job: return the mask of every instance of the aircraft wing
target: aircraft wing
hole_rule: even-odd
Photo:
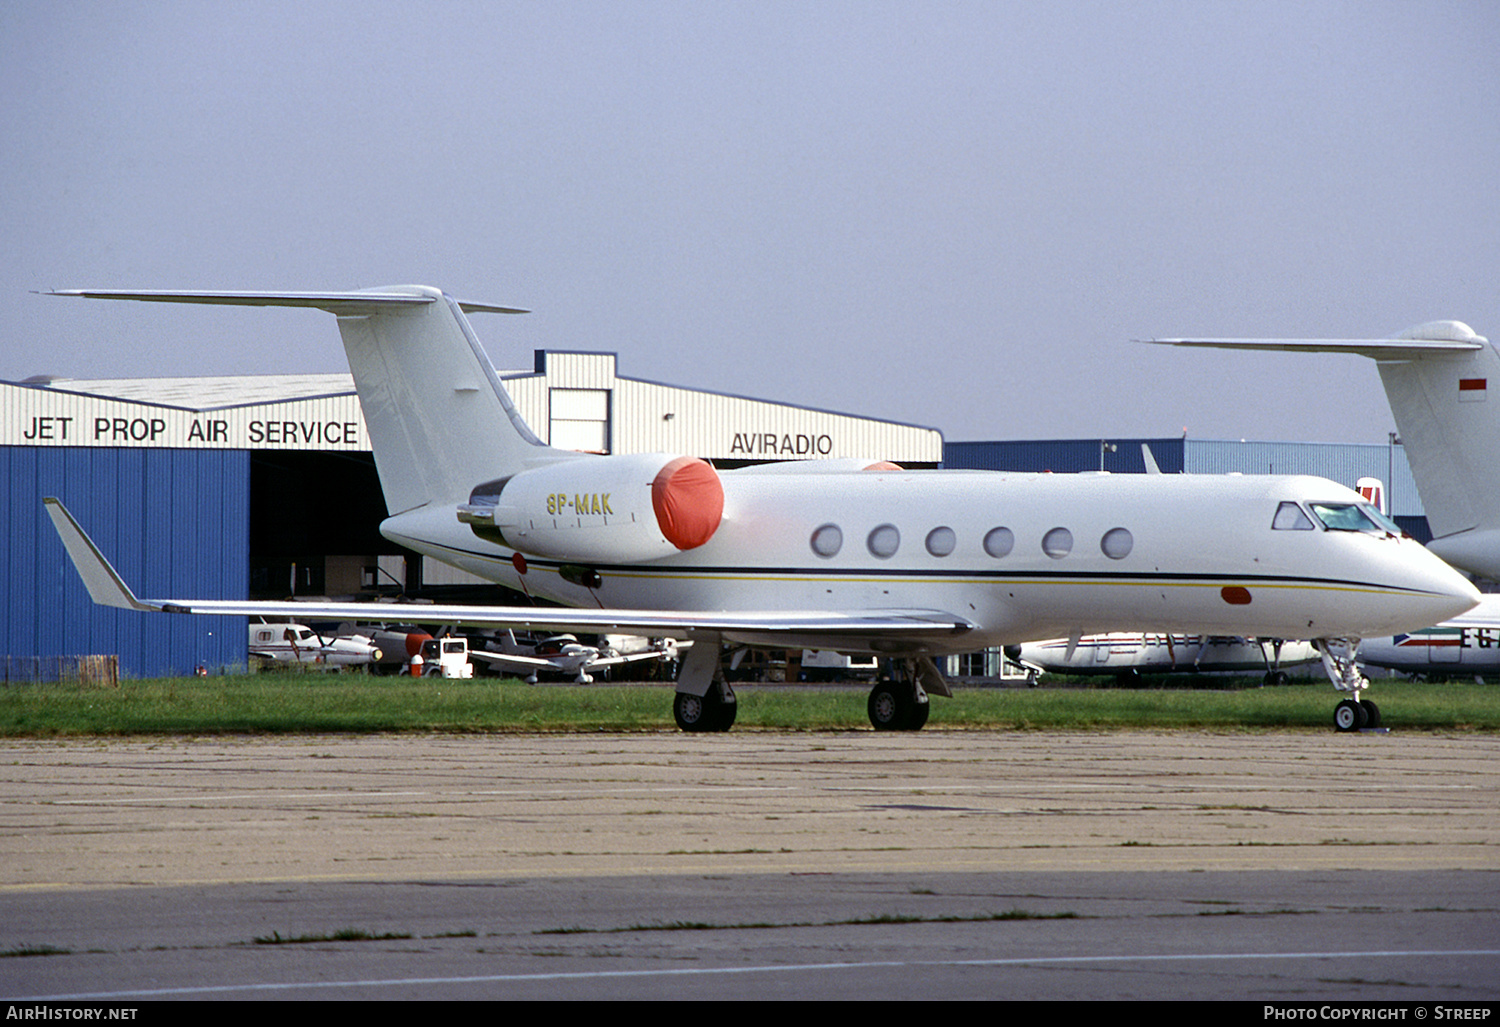
[[[570,669],[561,667],[547,659],[516,654],[508,654],[471,648],[468,655],[472,658],[483,659],[492,662],[521,669],[551,670],[566,671]]]
[[[975,627],[970,620],[944,611],[920,609],[723,611],[638,610],[446,605],[394,605],[363,603],[138,598],[59,500],[49,497],[42,501],[94,603],[145,612],[266,617],[374,622],[384,620],[554,632],[567,631],[689,638],[698,634],[775,635],[798,639],[821,637],[840,639],[875,637],[910,643],[965,633]]]
[[[591,662],[590,667],[608,666],[646,660],[662,660],[671,656],[667,653],[659,650],[657,651],[647,651],[625,654],[619,654],[612,656],[603,656]]]

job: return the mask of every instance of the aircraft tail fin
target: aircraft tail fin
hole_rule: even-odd
[[[349,292],[181,292],[66,289],[52,294],[99,298],[224,305],[311,307],[335,314],[358,391],[389,512],[392,516],[431,502],[465,501],[474,485],[519,471],[536,459],[572,455],[546,448],[520,416],[468,323],[466,312],[525,313],[514,308],[459,302],[436,288],[408,285]]]
[[[1376,340],[1254,339],[1152,339],[1161,344],[1302,352],[1352,353],[1375,359],[1434,538],[1428,547],[1448,561],[1491,578],[1500,579],[1500,488],[1495,487],[1495,468],[1500,466],[1500,353],[1487,339],[1459,321],[1435,321],[1408,330],[1393,338]]]

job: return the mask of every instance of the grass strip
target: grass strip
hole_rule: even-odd
[[[373,677],[361,674],[260,673],[213,677],[123,681],[116,689],[48,682],[0,686],[0,737],[427,732],[616,732],[675,731],[668,686],[530,686],[512,679],[447,680]],[[1081,687],[1015,688],[957,688],[953,699],[934,698],[928,729],[1056,730],[1175,729],[1330,729],[1337,694],[1324,683],[1226,691],[1218,678],[1211,688],[1113,688]],[[1500,687],[1470,683],[1422,683],[1379,681],[1367,694],[1381,705],[1385,725],[1396,730],[1500,732]],[[739,687],[740,707],[734,730],[831,731],[868,730],[865,687],[834,688],[758,685]]]

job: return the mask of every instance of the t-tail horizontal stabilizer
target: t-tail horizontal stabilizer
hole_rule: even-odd
[[[524,422],[465,317],[471,312],[526,313],[518,308],[459,301],[437,289],[418,285],[400,285],[345,292],[278,292],[55,289],[50,295],[101,299],[232,306],[312,308],[335,314],[355,383],[388,510],[393,516],[429,503],[461,502],[476,484],[510,475],[538,460],[561,460],[578,455],[547,449]]]

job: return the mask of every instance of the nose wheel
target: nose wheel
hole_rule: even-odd
[[[1342,732],[1349,732],[1380,727],[1381,717],[1378,706],[1371,700],[1359,700],[1347,699],[1338,703],[1335,709],[1334,720],[1336,729]]]
[[[1339,640],[1319,639],[1315,644],[1322,658],[1325,671],[1337,690],[1350,693],[1352,697],[1341,700],[1334,710],[1334,727],[1341,732],[1352,732],[1378,728],[1382,725],[1380,709],[1373,701],[1360,698],[1360,693],[1369,687],[1370,681],[1363,675],[1356,662],[1359,639]]]

